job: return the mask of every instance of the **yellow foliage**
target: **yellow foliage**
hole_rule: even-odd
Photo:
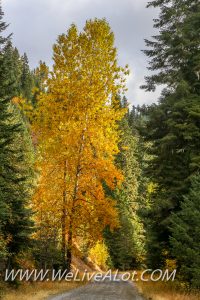
[[[177,269],[177,265],[176,260],[170,259],[166,259],[165,262],[165,268],[169,270],[170,271],[175,271],[173,270]]]
[[[108,249],[104,243],[98,241],[94,247],[90,249],[89,256],[92,261],[97,264],[100,268],[105,269],[107,268],[107,261],[109,257]]]
[[[116,102],[116,95],[125,89],[124,77],[129,67],[122,68],[118,66],[117,61],[116,49],[113,45],[114,41],[114,36],[105,20],[95,20],[86,22],[83,32],[79,33],[75,25],[71,26],[67,33],[60,35],[55,45],[53,57],[54,61],[53,70],[46,75],[46,83],[45,92],[39,96],[36,108],[33,113],[33,130],[37,138],[40,159],[37,164],[40,171],[39,186],[33,202],[33,208],[37,211],[36,220],[39,224],[45,221],[50,235],[53,228],[57,228],[58,232],[63,234],[63,225],[68,236],[70,227],[73,233],[73,238],[88,231],[92,240],[98,240],[106,225],[113,227],[118,226],[117,214],[114,201],[106,196],[103,187],[104,183],[113,190],[123,179],[121,171],[116,168],[114,164],[115,157],[119,151],[118,147],[119,139],[118,121],[122,118],[125,112]]]
[[[155,192],[155,191],[157,187],[157,185],[155,183],[151,182],[148,184],[147,190],[149,195],[150,195]]]

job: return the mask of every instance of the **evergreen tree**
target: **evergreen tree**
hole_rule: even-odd
[[[142,86],[148,91],[155,90],[157,84],[166,84],[168,89],[174,91],[181,81],[186,81],[190,87],[190,91],[193,93],[200,93],[200,52],[199,48],[200,38],[200,5],[199,0],[182,0],[184,1],[176,0],[156,0],[149,2],[148,7],[158,7],[160,10],[160,14],[159,18],[154,20],[154,27],[159,30],[159,35],[154,36],[152,40],[145,40],[148,48],[151,48],[143,51],[151,59],[149,69],[154,72],[154,75],[148,76],[146,78],[146,85]]]
[[[137,107],[133,106],[129,114],[128,119],[129,125],[132,131],[133,136],[137,136],[137,153],[136,157],[140,172],[137,172],[138,179],[138,200],[139,206],[138,215],[143,225],[144,230],[145,242],[145,259],[149,266],[149,253],[151,253],[151,259],[155,252],[156,259],[158,260],[158,252],[154,248],[158,246],[155,240],[154,231],[152,231],[152,226],[154,223],[155,216],[152,215],[150,219],[149,214],[151,212],[152,202],[151,195],[154,188],[150,174],[149,175],[147,171],[149,167],[149,163],[152,161],[152,156],[149,152],[152,146],[152,142],[145,141],[146,125],[149,119],[148,113],[149,107],[145,105],[140,106],[138,105]],[[153,245],[154,249],[152,249]]]
[[[6,44],[10,37],[10,35],[6,37],[3,35],[1,34],[4,33],[8,26],[3,20],[4,13],[3,13],[1,5],[1,1],[0,4],[0,55],[1,53],[0,58],[2,57],[2,51],[4,47],[5,43]]]
[[[192,177],[192,184],[188,195],[184,197],[184,199],[181,205],[181,210],[177,214],[173,214],[171,219],[172,221],[171,229],[172,231],[172,236],[170,240],[172,247],[172,252],[176,258],[182,275],[185,280],[191,284],[194,288],[200,288],[200,238],[199,234],[200,228],[200,176],[199,174]]]
[[[0,83],[4,82],[3,81],[4,72],[3,63],[3,56],[5,44],[9,41],[9,37],[5,37],[2,35],[6,29],[8,25],[3,21],[3,18],[4,14],[0,4]],[[4,257],[6,252],[5,250],[5,246],[6,242],[2,234],[2,225],[4,220],[5,220],[7,213],[7,209],[5,201],[3,201],[2,195],[0,195],[0,236],[1,234],[0,241],[0,249],[1,257]],[[2,121],[5,120],[5,116],[2,112],[3,112],[3,108],[1,104],[1,118]],[[1,133],[1,125],[0,127],[0,135]],[[1,138],[0,140],[0,148],[1,146]],[[1,152],[0,154],[0,162],[1,160]],[[0,95],[1,93],[2,92],[0,88]],[[1,165],[0,163],[0,167],[1,169]],[[1,190],[0,193],[1,194]]]
[[[36,108],[38,99],[38,95],[39,96],[41,92],[45,92],[45,80],[47,79],[48,75],[49,69],[45,63],[45,62],[40,61],[39,66],[35,69],[34,70],[32,74],[34,85],[33,89],[32,90],[32,107],[35,108]]]
[[[2,95],[5,95],[11,98],[15,96],[19,96],[21,88],[20,89],[21,81],[21,61],[18,50],[12,46],[12,42],[9,40],[6,44],[3,50],[3,52],[1,70],[2,79],[1,84],[1,91]]]
[[[17,95],[18,85],[18,78],[16,75],[16,70],[13,55],[14,52],[9,38],[5,39],[1,37],[0,68],[0,154],[0,220],[1,240],[4,241],[0,243],[4,253],[7,251],[10,263],[12,263],[14,257],[23,247],[27,247],[28,238],[31,230],[32,224],[30,220],[30,212],[27,206],[27,202],[30,196],[32,190],[33,174],[33,154],[31,138],[25,123],[17,106],[13,103],[12,98]],[[0,8],[0,25],[1,33],[7,28],[2,19],[3,14]]]
[[[1,108],[0,115],[0,163],[1,167],[0,178],[0,194],[1,202],[4,208],[4,212],[1,229],[5,240],[8,240],[7,247],[10,261],[24,248],[28,245],[29,236],[32,231],[32,223],[30,220],[31,213],[27,206],[28,200],[32,192],[33,186],[33,150],[29,132],[28,131],[17,108],[5,97],[4,100],[0,99]]]
[[[13,71],[15,74],[15,79],[17,87],[16,94],[18,96],[20,96],[21,92],[21,83],[22,67],[22,62],[18,49],[13,47],[12,51],[13,67]]]
[[[116,199],[119,216],[120,227],[114,231],[106,230],[105,235],[113,266],[118,269],[125,270],[137,267],[143,262],[144,256],[144,229],[138,212],[141,204],[139,197],[139,180],[141,173],[140,167],[138,161],[139,154],[138,151],[138,136],[133,134],[128,122],[129,115],[128,113],[121,122],[120,126],[121,132],[120,153],[117,158],[116,161],[117,166],[122,169],[124,177],[124,181],[121,188],[112,193],[112,197]],[[127,100],[123,97],[122,104],[123,107],[127,107]]]
[[[28,57],[27,57],[26,53],[22,56],[21,60],[22,62],[22,66],[21,83],[21,92],[23,97],[29,100],[32,100],[32,90],[34,86],[34,82],[33,75],[30,70],[28,61]]]
[[[151,143],[149,153],[152,159],[148,165],[148,173],[154,184],[154,188],[151,199],[152,201],[151,208],[148,213],[151,236],[150,241],[151,241],[150,252],[152,264],[158,266],[163,264],[166,257],[170,255],[169,239],[170,233],[169,225],[170,225],[172,212],[180,210],[180,204],[185,194],[187,194],[190,186],[190,176],[200,168],[199,144],[200,132],[200,124],[199,120],[200,114],[199,106],[200,96],[199,60],[200,56],[200,32],[199,28],[200,16],[200,5],[199,1],[183,1],[157,0],[149,3],[149,6],[159,7],[161,11],[159,19],[155,19],[155,27],[159,29],[159,35],[154,37],[154,41],[146,41],[147,45],[151,50],[145,50],[146,55],[151,58],[150,66],[150,70],[159,72],[146,78],[146,85],[143,87],[149,90],[154,90],[158,84],[165,84],[166,88],[164,89],[158,105],[154,105],[149,108],[145,136],[147,141]]]

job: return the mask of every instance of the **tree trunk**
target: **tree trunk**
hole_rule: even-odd
[[[72,219],[70,219],[69,229],[68,234],[67,249],[66,262],[66,267],[69,272],[71,270],[72,258],[72,251],[73,241],[72,243],[73,237],[73,230]]]
[[[69,272],[71,270],[72,256],[73,237],[73,216],[75,212],[75,204],[78,190],[79,186],[79,178],[81,170],[81,156],[84,148],[84,144],[86,127],[85,127],[82,134],[81,139],[80,146],[78,154],[78,160],[77,164],[75,181],[73,193],[72,198],[72,207],[70,215],[70,220],[68,232],[67,252],[66,263],[66,267]],[[87,120],[87,115],[86,117],[86,122]]]
[[[63,199],[62,216],[62,251],[62,264],[64,270],[67,266],[66,265],[66,199],[67,195],[66,186],[67,166],[66,161],[64,163],[64,171],[63,184],[64,182],[63,189]]]

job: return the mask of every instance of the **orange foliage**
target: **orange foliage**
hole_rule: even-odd
[[[114,38],[108,24],[103,20],[87,21],[83,32],[79,33],[73,24],[67,33],[60,36],[57,43],[54,47],[54,62],[53,71],[49,72],[46,82],[46,92],[42,94],[38,100],[37,108],[34,112],[33,130],[37,133],[40,158],[38,164],[40,171],[39,187],[34,198],[34,206],[38,213],[36,217],[39,223],[41,219],[41,212],[46,221],[50,223],[52,227],[56,226],[61,228],[64,213],[66,233],[68,233],[68,228],[72,223],[73,236],[81,235],[86,229],[92,239],[97,241],[106,225],[117,226],[117,214],[114,201],[105,195],[103,183],[113,190],[122,180],[122,174],[114,165],[115,156],[118,152],[119,133],[118,122],[123,116],[126,111],[117,104],[115,96],[124,88],[124,74],[128,73],[127,68],[123,69],[117,65],[116,50],[113,46]]]

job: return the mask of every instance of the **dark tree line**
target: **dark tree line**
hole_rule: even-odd
[[[2,267],[12,268],[16,265],[16,256],[25,249],[27,250],[30,244],[30,235],[33,230],[33,223],[31,219],[32,213],[29,207],[29,201],[33,191],[34,181],[34,173],[33,169],[34,159],[34,152],[29,127],[20,110],[15,101],[15,97],[26,97],[31,101],[34,77],[29,68],[26,55],[20,57],[18,50],[12,46],[11,35],[6,37],[6,32],[7,26],[3,20],[3,13],[0,6],[0,260]]]
[[[200,4],[198,0],[194,1],[188,0],[181,1],[175,0],[158,0],[149,2],[148,7],[158,7],[160,11],[159,18],[154,21],[154,26],[159,30],[159,34],[146,41],[147,48],[144,52],[150,60],[149,69],[153,71],[153,75],[146,77],[146,85],[142,86],[148,91],[153,91],[160,84],[165,85],[158,104],[150,106],[143,114],[147,123],[140,129],[145,141],[152,145],[147,149],[150,159],[146,171],[154,186],[151,196],[151,206],[145,211],[146,225],[148,233],[148,261],[155,267],[164,267],[166,259],[175,259],[182,276],[196,287],[200,287],[200,282],[199,278],[200,270],[199,260],[200,256],[199,221],[200,200],[198,191],[200,187],[199,183],[200,155],[199,151],[200,147]]]

